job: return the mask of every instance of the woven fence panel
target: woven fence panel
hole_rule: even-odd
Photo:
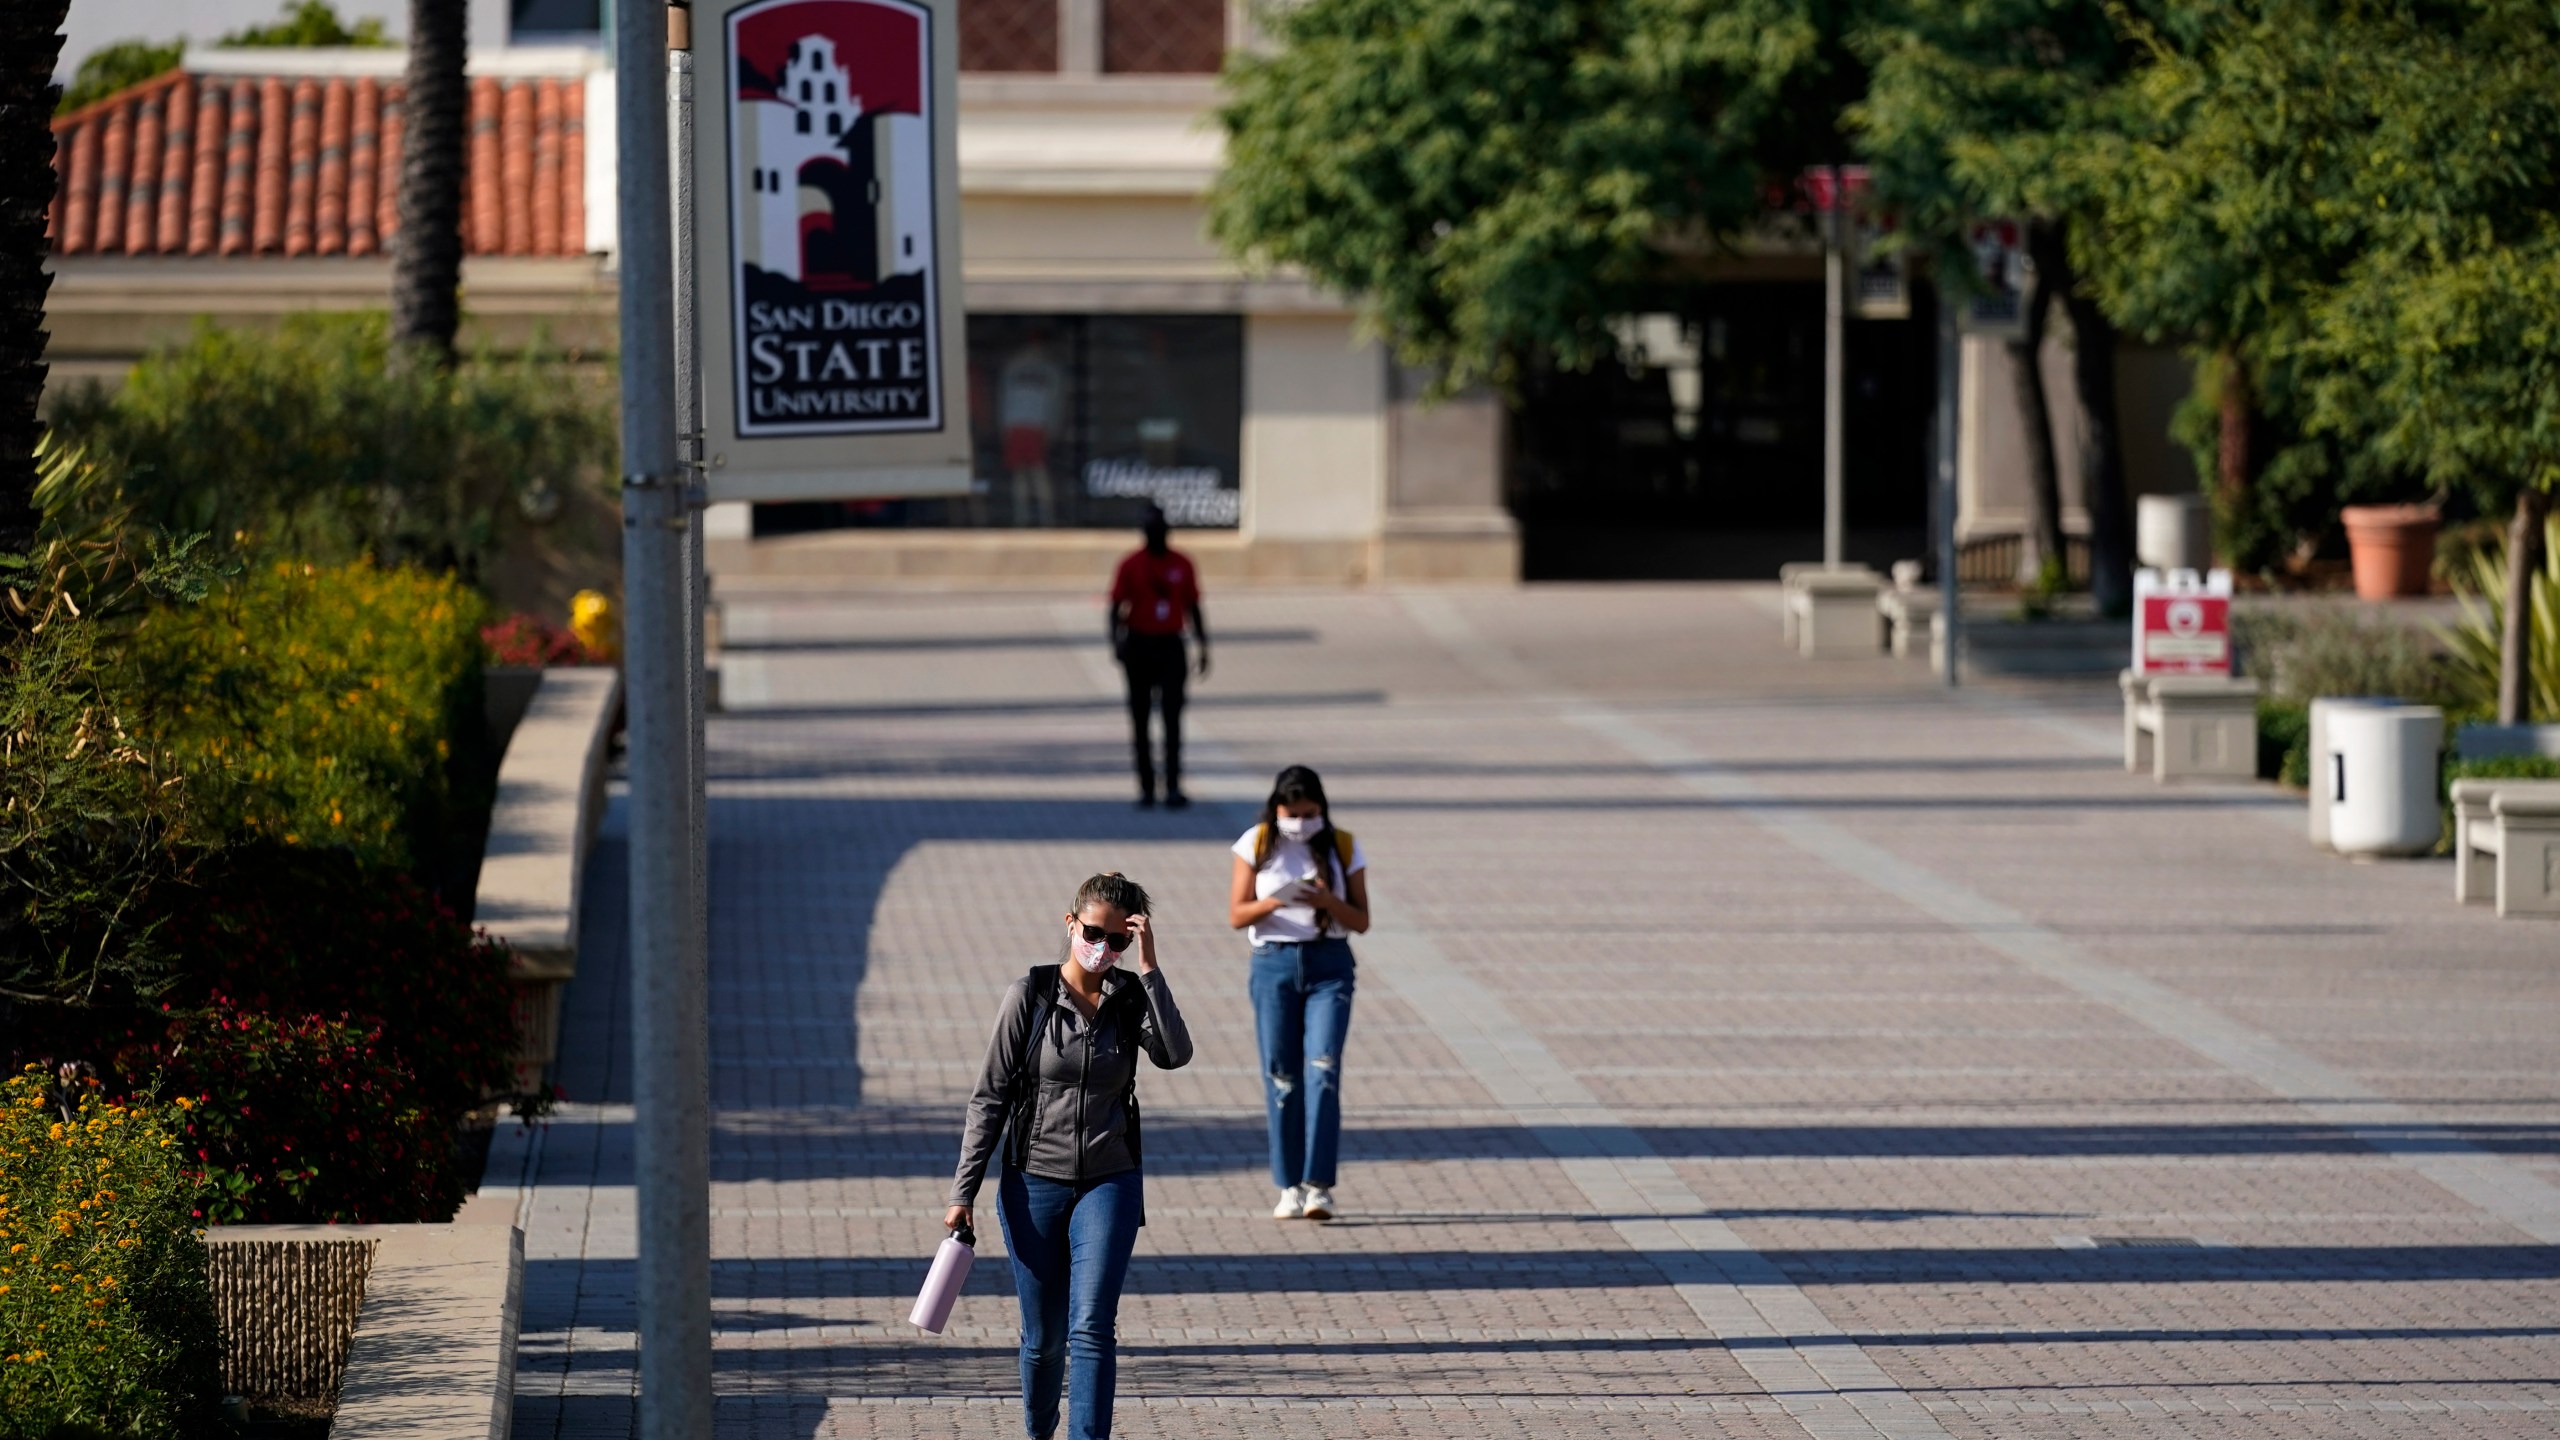
[[[375,1248],[373,1240],[263,1240],[216,1243],[207,1247],[209,1276],[222,1348],[222,1380],[225,1392],[259,1400],[313,1400],[334,1398],[341,1383]]]

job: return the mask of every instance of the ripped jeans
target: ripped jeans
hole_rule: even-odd
[[[1283,1188],[1301,1184],[1329,1188],[1335,1181],[1340,1121],[1341,1066],[1355,988],[1355,959],[1347,940],[1332,938],[1309,942],[1258,945],[1252,952],[1250,990],[1255,1006],[1264,1078],[1274,1184]]]

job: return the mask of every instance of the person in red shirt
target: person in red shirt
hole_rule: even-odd
[[[1149,733],[1151,713],[1160,707],[1163,716],[1165,803],[1171,810],[1188,807],[1181,783],[1181,718],[1189,661],[1183,636],[1186,625],[1199,637],[1199,673],[1204,679],[1210,671],[1209,641],[1194,564],[1168,544],[1169,525],[1160,507],[1150,506],[1143,530],[1145,545],[1119,562],[1110,593],[1106,617],[1112,646],[1126,678],[1141,810],[1155,806],[1158,786]]]

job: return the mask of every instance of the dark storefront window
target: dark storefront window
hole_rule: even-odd
[[[1058,32],[1058,0],[961,0],[958,12],[960,70],[975,73],[1043,73],[1057,70]]]
[[[968,319],[969,389],[976,492],[968,498],[759,506],[758,533],[855,525],[901,527],[1134,528],[1150,502],[1162,505],[1175,526],[1230,529],[1239,523],[1244,324],[1239,316],[973,314]]]
[[[1215,74],[1221,68],[1226,48],[1227,0],[1103,0],[1103,69],[1112,73],[1179,74]]]

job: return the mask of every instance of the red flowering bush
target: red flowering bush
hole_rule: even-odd
[[[191,957],[186,999],[201,1005],[218,993],[239,1009],[278,1016],[314,1014],[381,1026],[381,1045],[413,1078],[413,1099],[449,1126],[489,1096],[513,1086],[513,989],[504,945],[476,936],[438,897],[404,874],[362,870],[346,855],[247,846],[227,854],[170,928],[171,941]]]
[[[482,628],[481,633],[489,664],[515,666],[587,665],[601,662],[569,627],[554,625],[530,613],[519,612]]]
[[[119,1056],[120,1068],[158,1067],[160,1098],[178,1107],[173,1129],[182,1160],[205,1184],[199,1217],[206,1223],[344,1223],[439,1222],[449,1219],[469,1186],[456,1167],[452,1121],[420,1104],[417,1080],[387,1045],[380,1024],[307,1016],[287,1019],[244,1011],[224,1001],[207,1010],[169,1017],[157,1035],[141,1040],[150,1054]]]

